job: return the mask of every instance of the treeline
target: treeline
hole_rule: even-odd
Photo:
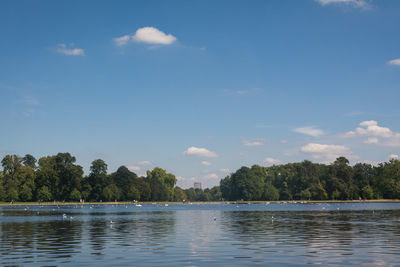
[[[220,181],[220,189],[222,193],[222,197],[227,200],[343,200],[370,199],[400,199],[400,161],[393,159],[388,162],[382,163],[377,166],[373,166],[369,164],[359,163],[349,167],[349,161],[343,157],[338,157],[335,162],[329,165],[313,163],[307,160],[300,163],[291,163],[283,165],[277,165],[269,167],[262,167],[255,165],[250,168],[246,167],[242,167],[234,173]]]
[[[176,186],[176,177],[162,169],[157,167],[147,172],[146,177],[139,177],[124,166],[119,167],[115,173],[107,174],[107,164],[101,159],[94,160],[91,164],[89,176],[84,176],[83,168],[75,163],[77,159],[68,153],[59,153],[53,156],[42,157],[38,161],[30,154],[20,157],[16,155],[6,155],[1,162],[3,170],[0,174],[0,201],[78,201],[82,200],[89,201],[174,201],[201,201],[220,200],[221,194],[218,187],[211,189],[201,190],[192,188],[185,190]]]
[[[158,167],[148,171],[145,177],[140,177],[124,166],[119,167],[116,172],[109,174],[107,170],[107,164],[101,159],[94,160],[91,165],[89,174],[85,177],[82,166],[76,165],[76,159],[68,153],[60,153],[56,155],[43,157],[38,160],[28,154],[23,157],[15,155],[6,155],[1,162],[3,170],[0,174],[0,201],[115,201],[207,201],[230,200],[345,200],[358,199],[395,199],[400,198],[400,161],[394,159],[376,166],[359,163],[353,166],[349,166],[349,161],[343,157],[338,158],[332,165],[318,164],[308,161],[263,167],[255,165],[250,168],[243,167],[220,181],[220,186],[216,186],[210,189],[183,189],[175,185],[177,181],[175,176]]]

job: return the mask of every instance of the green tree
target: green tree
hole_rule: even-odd
[[[37,162],[36,158],[29,154],[26,154],[23,158],[22,160],[24,165],[24,166],[28,167],[32,167],[30,168],[34,169],[36,168],[36,162]]]
[[[264,176],[257,172],[259,170],[257,166],[253,166],[252,169],[246,167],[242,167],[234,173],[231,176],[234,195],[233,196],[234,199],[253,200],[259,200],[262,196],[264,185]]]
[[[149,182],[151,190],[151,201],[162,201],[173,200],[174,196],[174,187],[176,183],[176,179],[174,175],[165,171],[166,170],[156,167],[151,171],[147,171],[147,178],[146,178]]]
[[[124,166],[120,166],[117,171],[111,175],[115,185],[119,188],[121,193],[120,198],[123,200],[131,200],[132,198],[128,196],[128,194],[132,187],[134,187],[135,180],[137,179],[137,175],[134,173],[128,170],[128,168]],[[135,189],[137,192],[137,189],[135,188]],[[139,192],[136,193],[138,193],[140,196]],[[132,194],[129,195],[132,196]],[[139,198],[134,198],[137,199]]]
[[[43,201],[50,201],[52,199],[52,195],[48,187],[46,186],[41,187],[38,191],[37,196],[38,200]]]
[[[83,191],[86,192],[90,191],[89,199],[93,201],[100,201],[102,198],[104,188],[112,182],[109,178],[107,174],[107,165],[102,159],[98,159],[91,162],[90,172],[89,176],[83,182]]]
[[[266,200],[275,201],[279,200],[279,193],[278,189],[275,188],[270,182],[266,182],[264,186],[264,191],[262,197],[262,199]]]
[[[81,194],[78,189],[74,188],[71,192],[69,198],[70,200],[75,201],[79,201],[81,198]]]
[[[111,184],[107,186],[103,189],[103,191],[102,198],[106,200],[106,201],[110,201],[119,200],[120,196],[120,191],[116,185],[115,184]]]
[[[126,200],[140,200],[140,193],[138,189],[132,184],[132,186],[131,184],[127,193],[126,191]]]
[[[174,201],[180,201],[187,200],[187,197],[183,189],[177,186],[177,187],[174,188]]]

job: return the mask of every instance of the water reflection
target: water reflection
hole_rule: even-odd
[[[291,212],[285,211],[278,212],[242,211],[224,213],[224,231],[230,232],[233,237],[232,245],[238,247],[248,258],[259,259],[263,262],[270,262],[290,264],[304,264],[360,265],[400,263],[400,253],[399,210],[390,211],[332,211],[328,212],[310,211]]]
[[[280,206],[267,207],[263,205],[244,205],[238,208],[232,205],[181,205],[172,207],[150,206],[138,209],[131,206],[65,207],[0,207],[0,265],[151,265],[164,265],[211,266],[267,264],[284,266],[317,264],[330,265],[383,265],[387,266],[400,264],[400,208],[389,210],[377,210],[371,209],[353,210],[344,204],[340,209],[322,210],[312,206],[292,206],[279,209]]]

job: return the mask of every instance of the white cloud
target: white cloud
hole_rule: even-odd
[[[59,44],[57,50],[57,52],[65,55],[72,56],[84,56],[85,54],[84,50],[80,48],[66,48],[68,47],[64,44]]]
[[[230,173],[231,171],[229,169],[225,168],[220,168],[218,171],[222,173]]]
[[[394,132],[388,128],[379,126],[377,121],[372,120],[368,121],[362,121],[359,125],[363,127],[358,127],[353,131],[351,131],[338,135],[343,138],[348,138],[360,136],[365,136],[370,137],[363,143],[372,144],[377,144],[387,146],[397,147],[400,146],[400,133]],[[382,141],[379,140],[378,137],[385,139]]]
[[[178,176],[176,177],[177,181],[177,186],[181,187],[182,188],[188,188],[193,187],[194,183],[195,182],[199,180],[195,177],[187,178],[185,178],[181,176]]]
[[[244,140],[243,143],[244,146],[260,146],[265,145],[260,141],[256,141],[256,140],[254,141]]]
[[[369,4],[364,0],[317,0],[315,1],[319,3],[323,6],[333,4],[342,4],[357,8],[369,8]]]
[[[399,159],[399,155],[393,154],[389,155],[388,157],[389,161],[391,159]]]
[[[139,163],[138,161],[138,165],[150,165],[153,163],[149,161],[140,161]]]
[[[193,147],[189,147],[185,152],[184,150],[183,155],[196,156],[204,157],[208,157],[212,158],[214,157],[218,157],[218,155],[216,153],[205,148],[199,148],[192,146]]]
[[[118,37],[113,39],[116,45],[118,46],[122,46],[128,44],[131,39],[131,36],[127,35],[123,35],[125,36]]]
[[[324,131],[320,130],[321,129],[316,128],[313,126],[305,126],[307,127],[302,127],[294,129],[293,131],[299,133],[300,133],[314,137],[318,137],[324,134]]]
[[[134,41],[138,42],[142,42],[152,44],[159,44],[168,45],[173,43],[176,41],[176,37],[170,34],[168,34],[168,35],[161,31],[153,27],[145,27],[138,29],[133,37],[132,37]]]
[[[348,158],[357,158],[357,156],[354,156],[352,152],[349,148],[342,145],[331,145],[314,143],[310,143],[300,148],[302,149],[299,150],[304,153],[309,154],[315,159],[325,162],[332,162],[337,158],[341,156],[344,156]]]
[[[283,140],[285,139],[281,140],[280,139],[280,143],[284,144],[288,143],[288,140]]]
[[[202,161],[201,164],[205,166],[209,166],[212,165],[210,162],[206,161]]]
[[[394,59],[389,61],[388,63],[389,65],[393,65],[400,66],[400,58],[396,59]]]
[[[379,141],[379,139],[375,137],[369,137],[368,139],[363,142],[366,144],[377,144]]]
[[[140,171],[141,169],[141,167],[139,166],[133,165],[129,165],[127,166],[126,166],[129,170],[134,171]]]
[[[118,46],[122,46],[127,45],[130,41],[135,42],[151,44],[156,45],[169,45],[175,42],[177,39],[176,37],[170,34],[167,34],[154,27],[143,27],[138,29],[137,29],[134,35],[130,36],[131,35],[126,35],[119,37],[113,39],[116,45]]]
[[[219,178],[217,174],[213,173],[209,174],[206,175],[202,177],[205,179],[218,179]]]
[[[263,163],[270,164],[277,164],[281,162],[280,160],[270,157],[268,157],[264,159],[263,162]]]

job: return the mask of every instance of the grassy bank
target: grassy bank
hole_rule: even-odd
[[[9,202],[0,202],[0,206],[12,206],[51,205],[124,205],[141,204],[146,205],[151,204],[162,205],[169,204],[167,205],[182,204],[254,204],[277,203],[298,203],[302,204],[313,203],[387,203],[400,202],[400,199],[376,199],[372,200],[325,200],[295,201],[223,201],[197,202],[199,201],[191,202],[173,202],[169,201],[161,202],[107,202],[87,202],[83,203],[77,202],[31,202],[15,202],[12,204]]]

